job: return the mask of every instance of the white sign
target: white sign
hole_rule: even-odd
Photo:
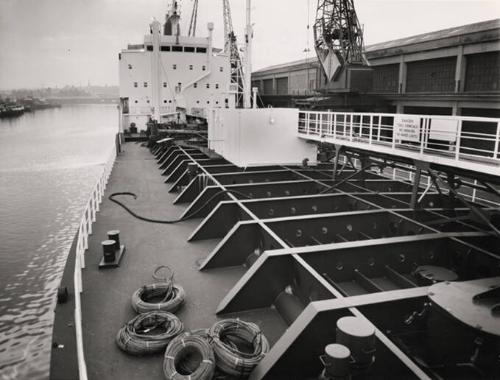
[[[451,142],[456,142],[458,131],[458,120],[450,119],[445,119],[433,118],[431,121],[430,132],[429,139],[446,141]]]
[[[420,117],[404,115],[394,116],[394,139],[401,141],[407,141],[420,142]]]

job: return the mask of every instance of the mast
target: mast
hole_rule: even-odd
[[[243,92],[244,108],[251,108],[251,88],[252,54],[252,50],[253,28],[251,22],[251,0],[246,0],[246,24],[245,47],[245,72]]]

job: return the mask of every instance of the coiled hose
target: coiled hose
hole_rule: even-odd
[[[174,338],[168,345],[165,352],[163,366],[163,371],[166,379],[171,380],[208,380],[212,379],[215,369],[215,360],[213,350],[208,341],[202,335],[194,333],[184,333]]]
[[[211,327],[209,332],[211,340],[211,344],[214,350],[217,368],[224,373],[231,376],[241,377],[245,377],[249,376],[253,369],[262,359],[269,350],[269,343],[256,324],[235,319],[226,319],[217,322]]]
[[[174,273],[168,266],[162,265],[157,267],[152,275],[153,279],[161,282],[143,286],[133,293],[132,298],[132,306],[137,313],[143,313],[155,310],[161,310],[171,312],[173,313],[177,311],[184,301],[185,297],[185,292],[181,285],[174,284]],[[162,270],[165,271],[165,275],[160,275]]]
[[[111,201],[117,204],[126,210],[130,214],[136,218],[140,220],[152,223],[163,224],[173,224],[181,222],[186,220],[195,215],[201,211],[210,204],[209,203],[222,194],[229,193],[239,195],[247,199],[251,199],[251,197],[245,194],[235,190],[229,190],[225,189],[218,192],[211,197],[201,206],[197,209],[193,211],[181,218],[174,220],[161,220],[144,217],[137,214],[124,204],[113,197],[121,195],[126,195],[134,197],[134,199],[137,199],[137,195],[132,192],[119,192],[113,193],[107,198]]]
[[[116,337],[116,342],[119,348],[128,353],[135,355],[142,355],[160,352],[164,349],[172,339],[183,331],[184,327],[180,319],[173,314],[163,311],[154,311],[138,315],[124,325],[119,331]]]
[[[144,285],[133,293],[132,298],[132,306],[137,313],[144,313],[155,310],[160,310],[175,313],[184,302],[185,294],[183,287],[177,284],[163,283],[155,283],[157,284]],[[159,300],[158,302],[154,302],[154,300]]]

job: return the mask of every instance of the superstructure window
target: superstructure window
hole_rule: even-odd
[[[208,82],[206,85],[207,90],[208,89],[210,88],[210,84]]]
[[[194,83],[193,87],[196,88],[198,87],[198,84],[196,83]]]
[[[172,65],[174,71],[175,70],[177,69],[177,65],[175,64]]]
[[[138,87],[138,82],[134,82],[134,87],[138,88],[136,87]]]
[[[132,65],[130,64],[128,64],[128,68],[129,70],[132,69]]]
[[[219,89],[219,84],[217,84],[219,83],[215,84],[215,88],[218,89]]]
[[[172,46],[172,51],[175,52],[181,52],[183,51],[183,47],[181,46]]]
[[[146,49],[147,47],[147,51],[153,51],[153,46],[151,45],[147,45]]]
[[[167,83],[165,82],[163,82],[163,87],[166,88],[167,87]]]
[[[220,72],[223,72],[223,67],[221,67],[219,68]]]
[[[163,103],[167,103],[167,100],[163,100]]]
[[[184,52],[188,52],[190,53],[195,52],[195,48],[193,47],[184,47]]]
[[[150,100],[147,100],[148,105],[150,102]]]
[[[169,46],[161,46],[160,50],[166,52],[164,51],[168,52],[171,51],[171,47]]]
[[[193,65],[189,65],[189,70],[193,70]]]
[[[144,82],[143,85],[145,88],[148,87],[148,83],[146,82]]]
[[[203,47],[197,47],[196,50],[197,53],[206,53],[207,51],[207,49]]]
[[[206,70],[206,66],[204,64],[202,67],[202,71],[205,71]]]
[[[178,84],[178,91],[180,92],[182,89],[182,84],[180,81]]]
[[[133,102],[137,104],[139,102],[136,100]]]
[[[207,101],[207,104],[210,104],[210,101]]]

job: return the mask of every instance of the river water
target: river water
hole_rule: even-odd
[[[84,207],[110,153],[118,127],[118,115],[116,105],[76,105],[27,113],[17,119],[0,119],[0,379],[47,379],[49,374],[52,326],[54,317],[55,297],[68,252],[79,224]]]

